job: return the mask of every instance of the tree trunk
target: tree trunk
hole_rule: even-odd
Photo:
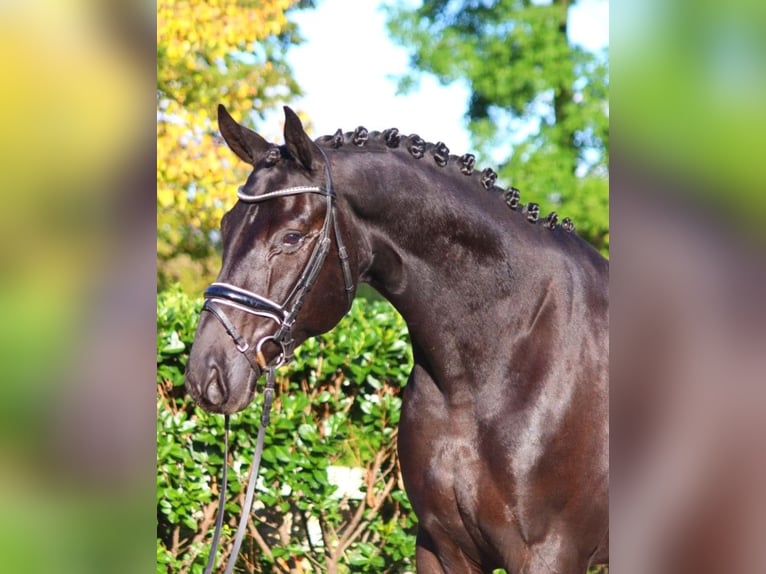
[[[562,78],[561,82],[558,86],[554,86],[554,107],[555,121],[558,131],[558,139],[557,144],[561,150],[571,150],[571,162],[570,169],[574,174],[577,164],[577,150],[574,131],[565,127],[567,116],[566,106],[573,100],[573,65],[570,61],[570,70],[572,74],[567,74],[566,78]],[[572,0],[553,0],[553,5],[559,8],[558,31],[560,35],[560,41],[566,44],[568,40],[567,36],[568,24],[568,10]]]

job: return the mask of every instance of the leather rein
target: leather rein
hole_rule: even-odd
[[[266,297],[228,283],[214,282],[204,292],[203,312],[208,312],[217,318],[251,367],[251,372],[248,387],[253,388],[262,372],[267,373],[260,424],[243,508],[225,574],[232,574],[247,525],[253,502],[255,486],[264,446],[265,430],[268,425],[273,398],[276,369],[292,360],[295,346],[291,332],[297,315],[316,280],[331,247],[331,234],[335,236],[349,307],[354,299],[354,287],[346,248],[342,240],[336,212],[336,198],[329,163],[324,151],[320,149],[324,160],[325,186],[301,186],[291,187],[254,196],[244,194],[240,188],[237,193],[239,200],[248,203],[258,203],[274,199],[303,194],[316,194],[326,197],[324,223],[312,252],[298,279],[283,303],[279,304]],[[274,321],[278,327],[273,334],[261,337],[253,346],[240,334],[222,307],[227,307]],[[230,422],[229,415],[225,415],[224,462],[214,535],[204,574],[211,574],[215,564],[216,553],[222,526],[227,485],[228,451]],[[270,341],[280,348],[279,354],[270,362],[263,356],[263,345]]]

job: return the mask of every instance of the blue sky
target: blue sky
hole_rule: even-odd
[[[418,89],[407,95],[396,95],[396,78],[408,70],[408,56],[404,49],[393,44],[388,36],[380,0],[319,0],[317,9],[296,13],[293,17],[306,41],[302,45],[291,49],[289,56],[296,80],[306,95],[293,103],[294,109],[305,113],[312,121],[311,137],[332,133],[339,128],[349,132],[360,124],[373,131],[397,126],[403,133],[417,133],[428,141],[444,141],[453,153],[460,154],[470,150],[470,141],[464,118],[468,93],[467,87],[459,82],[443,87],[431,76],[423,76]],[[569,28],[572,41],[590,49],[599,49],[608,45],[609,0],[581,0],[571,10]],[[262,134],[272,141],[281,141],[282,113],[268,117],[265,125],[259,127]]]

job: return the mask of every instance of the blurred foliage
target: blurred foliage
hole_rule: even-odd
[[[620,39],[614,53],[619,58],[614,95],[617,104],[623,156],[641,163],[674,180],[686,182],[693,202],[713,208],[722,219],[734,222],[738,231],[744,228],[761,246],[765,238],[763,220],[766,215],[766,195],[763,191],[766,169],[762,154],[766,146],[766,36],[766,3],[744,0],[692,2],[688,0],[635,3],[623,0],[614,8],[613,30]]]
[[[262,115],[300,92],[285,58],[287,48],[301,41],[295,25],[289,21],[289,9],[312,7],[313,1],[269,0],[258,2],[243,0],[159,0],[157,9],[157,233],[158,277],[160,288],[180,279],[195,292],[209,282],[217,267],[216,234],[221,217],[237,196],[231,191],[247,176],[244,166],[235,160],[226,146],[219,145],[214,115],[218,103],[222,103],[238,117]]]
[[[0,59],[4,76],[0,88],[0,152],[4,160],[0,178],[0,362],[3,366],[0,420],[0,572],[76,574],[148,572],[154,567],[154,490],[150,479],[154,462],[152,376],[141,377],[142,365],[151,365],[154,322],[154,185],[153,58],[143,48],[154,44],[154,4],[88,1],[11,0],[0,7]],[[107,357],[119,357],[117,368],[95,372],[93,365]],[[148,330],[149,356],[140,353]],[[148,403],[132,399],[148,390]],[[143,338],[133,336],[149,319]]]
[[[57,4],[42,9],[33,3],[3,3],[0,21],[0,54],[4,80],[0,88],[0,123],[3,127],[0,149],[4,167],[0,172],[0,310],[0,357],[5,375],[0,396],[0,436],[6,428],[25,438],[30,434],[18,421],[26,420],[60,379],[61,364],[74,353],[71,347],[77,338],[65,334],[81,322],[90,293],[85,294],[108,260],[114,221],[110,221],[112,192],[126,163],[132,160],[140,125],[141,71],[130,54],[101,28],[103,22],[87,11],[71,10]],[[38,360],[41,339],[61,341],[47,362]]]
[[[608,195],[609,132],[608,97],[608,57],[606,53],[592,54],[569,42],[567,31],[570,0],[560,0],[544,3],[528,0],[461,1],[431,0],[412,10],[410,2],[399,2],[388,8],[388,25],[394,39],[410,51],[413,73],[401,79],[401,90],[411,89],[421,73],[431,73],[444,83],[465,81],[471,93],[466,112],[475,147],[483,164],[490,158],[499,159],[498,173],[501,179],[522,190],[522,200],[539,202],[544,212],[551,209],[574,219],[579,233],[606,254],[609,248]]]
[[[239,561],[247,572],[400,572],[413,569],[415,518],[403,489],[396,451],[396,437],[401,403],[400,394],[413,363],[404,321],[387,303],[356,300],[350,312],[331,333],[306,341],[296,352],[295,361],[277,375],[277,393],[267,433],[252,524]],[[211,541],[222,465],[223,417],[202,412],[183,391],[183,376],[202,301],[189,298],[178,287],[159,294],[157,317],[157,377],[158,381],[157,460],[157,507],[158,525],[157,572],[202,572]],[[260,396],[250,407],[233,418],[230,442],[230,484],[220,562],[228,553],[239,515],[260,417]],[[361,477],[360,497],[345,496],[328,477],[328,467],[356,468]]]

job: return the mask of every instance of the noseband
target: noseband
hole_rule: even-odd
[[[294,286],[281,305],[265,297],[231,284],[220,282],[212,283],[204,292],[205,303],[202,310],[212,313],[222,324],[235,343],[237,348],[247,359],[253,371],[258,372],[257,366],[262,371],[268,367],[277,368],[293,359],[294,345],[292,330],[297,315],[306,297],[316,280],[331,246],[331,233],[335,235],[349,307],[353,299],[354,288],[346,249],[341,237],[336,213],[335,194],[329,163],[324,152],[320,149],[324,159],[325,175],[325,186],[297,186],[253,196],[244,194],[240,189],[237,193],[239,200],[248,203],[258,203],[279,198],[304,194],[317,194],[326,197],[325,219],[312,253]],[[220,306],[227,306],[252,315],[269,319],[276,323],[277,328],[274,334],[262,337],[254,346],[254,361],[247,353],[252,347],[238,331]],[[263,354],[263,345],[271,340],[281,351],[271,363],[267,362]]]

